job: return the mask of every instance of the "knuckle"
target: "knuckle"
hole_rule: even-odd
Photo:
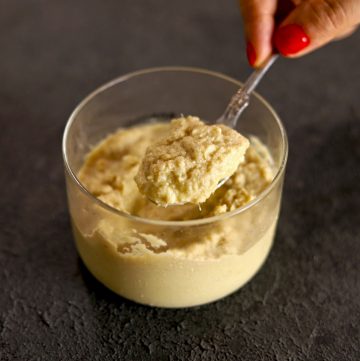
[[[329,0],[314,0],[309,2],[309,5],[317,23],[323,30],[335,30],[342,26],[346,21],[347,15],[343,5],[343,1]]]

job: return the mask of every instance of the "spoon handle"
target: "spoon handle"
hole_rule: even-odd
[[[272,55],[263,67],[253,71],[244,84],[231,99],[223,115],[219,119],[216,123],[221,123],[233,128],[235,127],[238,119],[244,109],[248,106],[251,93],[256,87],[265,74],[273,64],[278,57],[276,53],[275,55]]]

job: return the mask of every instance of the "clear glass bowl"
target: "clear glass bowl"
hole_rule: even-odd
[[[130,215],[110,207],[89,193],[78,180],[77,175],[87,153],[103,138],[119,128],[131,126],[144,122],[152,117],[168,118],[170,114],[194,115],[213,123],[222,113],[231,97],[242,83],[221,74],[199,69],[174,67],[143,70],[123,76],[108,83],[89,95],[73,112],[66,126],[63,139],[63,148],[69,209],[77,248],[81,258],[92,274],[106,286],[121,296],[140,303],[162,307],[185,307],[203,304],[222,298],[243,286],[259,269],[265,260],[272,245],[281,202],[282,186],[288,150],[286,133],[281,122],[275,112],[265,100],[255,93],[248,108],[243,114],[236,128],[243,134],[257,136],[270,150],[275,166],[275,177],[271,184],[254,200],[239,209],[221,215],[203,219],[186,221],[158,221]],[[131,253],[123,253],[123,245],[133,240],[143,246]],[[153,250],[146,246],[146,239],[162,240],[161,250]],[[183,245],[188,251],[182,251]]]

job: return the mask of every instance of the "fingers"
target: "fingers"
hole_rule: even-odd
[[[240,5],[244,21],[244,25],[247,42],[247,54],[250,65],[257,67],[262,65],[272,52],[272,36],[274,28],[274,16],[276,9],[277,0],[240,0]]]
[[[303,1],[288,15],[275,32],[274,39],[275,46],[282,55],[292,57],[300,56],[310,52],[322,46],[332,40],[343,35],[359,23],[360,19],[360,0],[309,0]]]

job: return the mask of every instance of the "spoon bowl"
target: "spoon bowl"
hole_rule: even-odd
[[[276,54],[271,56],[262,68],[255,69],[248,78],[242,87],[234,94],[224,112],[221,117],[217,119],[216,124],[223,124],[231,128],[235,128],[238,120],[243,112],[249,104],[251,94],[266,73],[274,63],[279,56]],[[230,176],[221,180],[217,185],[214,191],[221,187],[230,177]],[[168,206],[176,206],[183,205],[186,203],[175,203],[171,204],[166,205]],[[148,197],[151,202],[156,204],[156,202]]]

